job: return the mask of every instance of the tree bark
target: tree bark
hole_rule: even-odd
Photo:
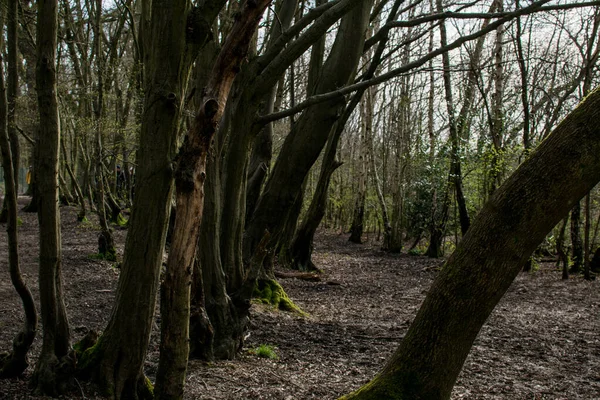
[[[0,378],[10,378],[20,376],[28,366],[27,355],[36,334],[37,324],[37,312],[32,295],[21,274],[18,247],[17,194],[17,187],[13,168],[11,143],[9,139],[7,121],[11,120],[7,116],[8,112],[2,55],[0,53],[0,148],[5,181],[5,203],[7,207],[7,223],[6,227],[8,243],[8,259],[11,281],[21,299],[25,314],[25,321],[21,330],[14,339],[12,352],[4,357],[0,358]],[[9,6],[9,19],[16,16],[17,1],[11,0]],[[0,49],[3,41],[0,37]],[[5,21],[0,21],[2,27]],[[11,23],[9,20],[9,30]]]
[[[18,197],[19,191],[20,143],[16,127],[15,115],[18,92],[18,71],[17,67],[18,55],[18,4],[17,0],[8,0],[6,14],[7,18],[7,70],[8,68],[6,93],[7,95],[7,127],[10,144],[12,163],[12,168],[14,176],[15,192]],[[6,197],[5,197],[0,215],[0,223],[6,223],[8,216],[8,205]]]
[[[582,272],[583,268],[583,244],[581,236],[581,203],[577,202],[571,211],[571,228],[572,258],[573,263],[570,267],[570,273],[576,274]]]
[[[280,154],[257,205],[252,219],[244,235],[243,246],[243,259],[247,265],[252,256],[265,231],[271,232],[271,247],[275,246],[283,229],[281,218],[293,203],[299,192],[305,177],[325,145],[330,129],[338,118],[344,105],[343,100],[338,99],[309,108],[299,119],[285,141]],[[346,84],[354,74],[362,52],[362,47],[355,44],[363,42],[372,1],[363,2],[351,11],[343,18],[331,52],[323,67],[316,92],[323,93]],[[294,169],[288,167],[294,165]]]
[[[418,314],[398,349],[381,372],[367,385],[344,399],[448,399],[454,384],[479,330],[532,253],[547,234],[584,195],[600,181],[600,165],[597,161],[597,155],[600,150],[600,129],[595,122],[600,115],[600,89],[596,89],[583,101],[506,181],[483,208],[467,233],[434,282]]]
[[[58,168],[60,133],[56,87],[57,10],[57,0],[39,0],[38,5],[37,33],[36,37],[37,49],[36,82],[40,120],[38,145],[37,184],[39,196],[38,211],[40,249],[39,266],[39,283],[43,336],[42,349],[34,371],[33,384],[37,393],[55,396],[64,390],[58,379],[60,359],[70,351],[70,330],[64,302],[61,272],[61,249],[60,216],[58,208]]]
[[[150,337],[157,293],[172,191],[173,167],[172,163],[175,153],[185,86],[188,78],[190,66],[200,46],[205,43],[210,22],[202,23],[204,18],[210,19],[216,16],[199,10],[193,13],[196,18],[190,18],[190,1],[153,0],[151,6],[151,20],[144,40],[145,68],[145,92],[144,109],[137,160],[135,197],[125,247],[124,257],[114,305],[108,325],[95,346],[85,352],[81,358],[80,367],[82,375],[94,379],[104,393],[110,393],[117,399],[151,398],[151,388],[142,370]]]
[[[174,233],[166,268],[166,273],[161,292],[161,333],[160,356],[157,376],[155,398],[160,399],[182,399],[189,348],[190,286],[204,200],[204,183],[206,176],[206,162],[212,139],[224,110],[232,84],[248,51],[248,47],[264,11],[272,0],[260,0],[259,2],[247,1],[243,6],[219,54],[204,92],[201,107],[188,133],[176,160],[177,164],[175,177],[177,210]]]

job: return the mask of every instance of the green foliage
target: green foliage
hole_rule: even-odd
[[[23,220],[19,217],[17,217],[17,226],[20,227],[23,225]]]
[[[277,354],[276,353],[275,348],[269,345],[263,344],[262,344],[257,347],[256,348],[249,351],[250,354],[253,354],[261,358],[265,358],[272,359],[274,360],[279,358]]]

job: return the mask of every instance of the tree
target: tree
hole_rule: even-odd
[[[600,88],[592,92],[547,138],[495,193],[480,212],[469,230],[434,282],[420,310],[401,344],[381,372],[367,385],[343,399],[447,399],[479,330],[532,253],[546,235],[588,191],[600,181],[600,165],[597,161],[597,155],[600,150],[600,130],[594,122],[599,116]]]
[[[8,107],[7,114],[8,122],[7,126],[9,138],[11,142],[11,156],[13,168],[15,187],[15,192],[18,196],[19,190],[19,170],[21,155],[21,150],[19,141],[19,137],[17,133],[15,116],[16,114],[16,105],[18,94],[18,39],[18,3],[14,0],[7,1],[7,37],[8,73],[7,78],[8,82],[7,89],[7,101]],[[0,222],[7,222],[7,217],[8,205],[5,199],[0,215]]]
[[[206,177],[206,165],[212,139],[223,113],[232,84],[248,51],[249,44],[265,9],[269,5],[271,0],[261,0],[260,2],[246,1],[223,46],[215,63],[204,91],[200,109],[193,122],[176,159],[177,163],[175,174],[176,198],[177,210],[172,241],[167,264],[166,274],[161,290],[161,333],[160,356],[156,385],[156,398],[161,399],[183,399],[183,389],[188,358],[189,346],[190,289],[204,201],[204,181]]]
[[[108,325],[94,347],[86,351],[81,359],[80,368],[83,374],[94,379],[105,392],[113,394],[115,398],[151,398],[151,391],[142,369],[149,341],[155,306],[172,192],[173,172],[172,161],[175,155],[183,101],[191,64],[200,47],[206,43],[209,27],[223,4],[221,1],[209,2],[199,9],[192,8],[189,1],[154,0],[150,6],[147,2],[142,3],[142,20],[139,24],[145,35],[140,35],[143,42],[145,100],[137,162],[135,195],[116,298]]]
[[[34,371],[33,382],[37,392],[55,396],[63,390],[57,376],[60,360],[68,355],[70,348],[70,330],[64,303],[61,270],[61,252],[60,215],[58,209],[58,166],[60,130],[56,92],[56,65],[58,0],[40,0],[37,5],[38,13],[36,41],[37,47],[36,84],[40,122],[37,155],[36,183],[39,196],[38,211],[40,251],[39,262],[39,283],[41,310],[43,329],[43,345]]]
[[[7,122],[11,120],[8,116],[8,112],[2,56],[0,54],[0,148],[6,188],[5,201],[7,213],[7,224],[6,229],[8,238],[9,256],[9,268],[12,283],[21,298],[25,314],[25,321],[22,329],[13,340],[13,351],[0,359],[0,378],[20,376],[28,366],[27,355],[36,334],[37,326],[37,312],[32,295],[21,274],[18,246],[17,193],[17,186],[15,182],[15,175],[13,169],[12,144],[9,138]],[[11,0],[9,4],[9,30],[16,29],[17,0]],[[0,26],[2,26],[4,18],[1,18]],[[2,46],[2,38],[0,38],[0,49]],[[10,18],[14,18],[11,23]],[[2,13],[2,17],[6,14]]]

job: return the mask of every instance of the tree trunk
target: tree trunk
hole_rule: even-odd
[[[248,222],[251,218],[260,194],[261,188],[271,164],[273,127],[274,122],[269,122],[259,133],[254,140],[252,147],[252,153],[248,170],[247,184],[245,221]],[[278,2],[276,11],[277,17],[277,22],[272,24],[272,28],[270,32],[268,49],[278,39],[283,31],[289,28],[297,7],[297,0],[287,0]],[[261,114],[269,114],[273,112],[278,90],[283,86],[283,81],[280,81],[280,85],[274,85],[265,100],[265,105],[262,110]]]
[[[473,224],[434,282],[421,308],[401,344],[382,371],[369,384],[344,399],[448,399],[464,362],[479,331],[526,261],[548,233],[583,196],[600,181],[600,165],[597,161],[597,155],[600,150],[600,129],[594,122],[600,115],[600,90],[596,90],[587,97],[556,129],[498,190],[480,212]]]
[[[125,252],[114,305],[108,325],[94,347],[84,353],[80,363],[82,375],[93,378],[105,393],[111,393],[117,399],[151,398],[151,390],[142,370],[150,337],[164,247],[172,190],[173,162],[185,88],[191,63],[199,48],[205,41],[207,32],[193,24],[200,22],[190,17],[190,5],[188,1],[153,0],[151,5],[144,1],[142,14],[146,16],[151,6],[151,22],[145,39],[145,93],[144,110],[137,161],[135,197],[125,247]],[[211,14],[199,12],[195,16],[211,18]]]
[[[243,247],[244,263],[248,263],[266,230],[271,233],[271,248],[277,243],[282,230],[281,218],[293,203],[299,192],[303,181],[325,144],[330,130],[337,119],[344,104],[342,98],[310,107],[303,113],[286,139],[272,173],[258,202],[252,219],[244,236]],[[323,67],[317,88],[317,93],[324,93],[346,84],[354,74],[362,53],[362,47],[356,43],[362,43],[372,3],[368,0],[363,2],[344,16],[330,54]],[[288,165],[295,165],[293,169]]]
[[[70,330],[64,303],[61,270],[61,250],[60,217],[58,206],[58,161],[60,137],[60,129],[56,91],[56,75],[55,71],[57,40],[57,0],[39,0],[38,5],[37,33],[36,37],[37,49],[36,84],[40,117],[38,146],[37,183],[39,194],[38,212],[40,249],[39,266],[39,285],[43,335],[42,349],[36,365],[33,377],[33,384],[37,393],[56,396],[64,390],[59,379],[59,364],[62,357],[66,356],[70,349]]]
[[[19,190],[20,144],[16,126],[15,115],[17,96],[18,98],[18,71],[17,67],[18,57],[18,8],[16,0],[10,0],[6,11],[7,21],[7,65],[8,69],[7,80],[7,121],[8,137],[9,135],[12,163],[12,169],[14,174],[15,192],[18,197]],[[0,212],[0,223],[6,223],[8,216],[8,206],[7,199],[5,196],[2,208]]]
[[[2,58],[0,53],[0,147],[5,183],[5,203],[7,207],[7,223],[6,228],[8,240],[8,259],[11,281],[21,299],[25,314],[25,321],[21,330],[14,339],[12,352],[5,357],[0,358],[0,378],[9,378],[21,376],[28,366],[27,355],[36,334],[37,324],[37,313],[32,295],[21,274],[18,247],[17,196],[17,187],[13,170],[11,147],[9,139],[7,123],[8,117],[6,91],[4,81],[4,72]],[[9,30],[15,21],[10,21],[11,15],[14,20],[16,16],[17,0],[10,0],[9,5]],[[3,41],[0,37],[0,49]],[[0,26],[4,26],[4,21],[1,21]]]
[[[571,211],[571,229],[572,255],[572,259],[573,263],[570,267],[570,273],[577,274],[583,271],[583,244],[581,236],[581,205],[579,201]]]
[[[288,251],[288,259],[290,260],[292,268],[303,271],[311,271],[319,269],[313,263],[311,258],[312,254],[314,236],[319,225],[325,214],[327,197],[331,178],[334,171],[343,164],[336,160],[337,147],[343,130],[337,127],[332,130],[323,158],[321,170],[316,190],[306,215],[300,226],[297,230]]]
[[[492,103],[490,121],[491,123],[490,130],[492,142],[492,148],[491,163],[489,173],[490,184],[489,191],[490,196],[502,182],[505,167],[503,159],[504,159],[503,139],[504,131],[504,123],[503,106],[505,81],[504,72],[504,33],[505,27],[502,25],[496,29],[496,36],[494,50],[494,69],[492,74],[492,78],[494,85],[494,92],[492,96]],[[504,11],[503,0],[495,0],[494,2],[498,4],[497,9],[499,13]]]
[[[359,166],[355,178],[358,183],[354,208],[352,224],[350,230],[351,234],[349,238],[350,242],[361,244],[363,231],[365,204],[367,188],[367,181],[370,145],[372,126],[373,102],[373,90],[371,89],[366,92],[361,105],[362,123],[360,147],[358,161]]]
[[[157,374],[155,398],[160,399],[182,399],[189,348],[190,290],[196,245],[198,241],[204,198],[204,183],[206,176],[206,162],[212,139],[222,115],[233,82],[247,53],[250,41],[266,7],[270,4],[270,0],[261,0],[258,4],[251,1],[245,3],[214,65],[208,84],[205,88],[200,110],[196,116],[176,160],[177,164],[175,178],[177,211],[173,239],[168,258],[165,277],[161,292],[161,333],[160,356]]]

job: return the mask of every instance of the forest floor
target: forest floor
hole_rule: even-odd
[[[419,256],[391,255],[380,251],[377,244],[354,245],[348,242],[346,234],[322,233],[316,239],[314,261],[324,272],[324,279],[318,283],[286,278],[280,281],[289,295],[309,316],[303,317],[275,311],[260,305],[253,306],[251,323],[245,347],[237,360],[208,363],[190,360],[186,385],[186,399],[334,399],[359,387],[373,377],[399,343],[416,313],[442,261]],[[486,323],[476,341],[453,391],[452,399],[600,399],[600,285],[597,281],[587,282],[578,276],[564,282],[552,263],[543,263],[536,272],[520,274]],[[63,273],[67,308],[74,340],[81,338],[88,329],[102,330],[108,320],[119,273],[114,264],[89,257],[97,251],[97,227],[89,223],[77,224],[75,208],[62,207]],[[9,350],[13,339],[22,322],[22,307],[8,276],[6,235],[2,231],[0,239],[0,352]],[[20,212],[20,250],[22,272],[37,300],[38,227],[36,215]],[[31,365],[22,378],[0,381],[0,399],[41,399],[32,395],[27,385],[32,371]],[[158,316],[145,368],[149,377],[153,378],[158,367]],[[99,399],[92,386],[82,383],[79,391],[63,398]],[[278,359],[260,358],[251,351],[262,344],[272,346]],[[114,229],[121,257],[126,230]],[[32,364],[40,350],[41,338],[39,333],[32,351]]]

